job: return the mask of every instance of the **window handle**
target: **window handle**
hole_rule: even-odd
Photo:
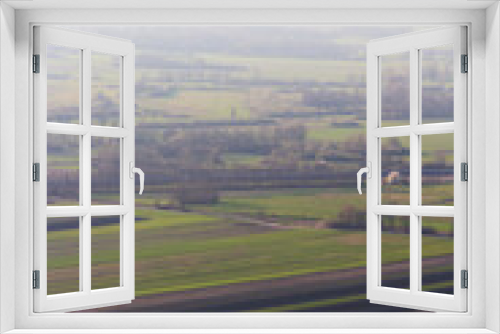
[[[362,190],[361,188],[362,180],[361,182],[362,176],[362,174],[366,173],[367,174],[367,178],[371,178],[371,162],[368,162],[368,166],[360,169],[357,173],[357,187],[359,194],[362,194]]]
[[[140,168],[134,167],[134,163],[130,161],[129,165],[130,169],[130,173],[129,175],[131,179],[134,179],[134,174],[139,174],[140,180],[140,189],[139,194],[142,195],[144,188],[144,181],[145,175],[143,171]]]

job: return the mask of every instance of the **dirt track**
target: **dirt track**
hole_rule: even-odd
[[[346,270],[312,274],[254,282],[233,284],[225,286],[191,290],[182,292],[175,292],[136,298],[131,304],[105,308],[92,311],[111,312],[243,312],[284,305],[291,305],[326,299],[341,298],[365,293],[365,287],[366,271],[364,267]],[[407,310],[371,304],[366,300],[347,302],[332,306],[320,306],[303,311],[330,312],[380,312],[409,311]],[[398,287],[403,277],[402,273],[408,273],[408,263],[396,263],[384,267],[384,275],[395,274],[396,280],[389,280],[391,287]],[[441,267],[453,262],[451,255],[423,260],[425,267]],[[438,275],[434,277],[430,277],[430,281],[438,282],[443,279]]]

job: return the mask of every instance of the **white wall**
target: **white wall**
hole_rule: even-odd
[[[355,326],[359,328],[399,328],[402,319],[407,324],[415,324],[415,328],[426,327],[461,327],[470,326],[480,328],[484,327],[484,261],[472,261],[471,285],[480,282],[469,295],[472,299],[473,317],[457,317],[439,313],[430,322],[428,317],[421,317],[417,314],[407,317],[384,315],[357,317],[339,315],[300,317],[281,316],[257,318],[253,316],[232,315],[224,316],[177,316],[140,318],[118,314],[112,318],[85,314],[80,317],[69,317],[53,314],[49,316],[29,317],[26,310],[31,309],[30,298],[32,290],[27,288],[32,268],[29,258],[30,250],[30,196],[30,138],[29,71],[30,39],[29,22],[55,23],[76,22],[103,23],[183,23],[267,23],[271,22],[297,24],[315,21],[327,23],[378,22],[423,22],[432,25],[437,22],[458,23],[472,22],[473,54],[472,58],[474,94],[472,103],[474,112],[471,129],[474,138],[473,149],[474,159],[470,159],[472,167],[469,175],[474,179],[474,188],[471,194],[473,204],[472,221],[475,227],[472,238],[476,241],[470,254],[476,259],[482,258],[484,253],[485,193],[485,124],[492,125],[490,131],[498,132],[498,122],[485,122],[485,101],[484,30],[486,26],[484,11],[420,10],[407,11],[389,10],[340,11],[332,10],[252,10],[244,11],[222,10],[175,10],[171,11],[119,10],[109,11],[73,10],[18,10],[16,18],[17,29],[16,132],[16,144],[19,149],[16,153],[16,224],[18,289],[16,306],[18,310],[16,324],[21,328],[59,328],[65,330],[69,328],[134,328],[141,320],[151,328],[238,328],[244,326],[251,328],[282,328],[286,326],[301,328],[333,328]],[[490,168],[497,182],[487,182],[491,194],[496,195],[493,207],[498,217],[488,216],[492,224],[491,236],[497,236],[500,213],[498,200],[500,196],[500,179],[497,161]],[[499,287],[498,270],[500,261],[489,268],[492,278],[488,286],[489,314],[498,316]],[[489,97],[495,96],[497,106],[488,110],[498,119],[500,100],[498,89],[499,78],[498,71],[489,71]],[[498,38],[498,7],[490,11],[489,24],[493,23]],[[497,250],[492,255],[498,260],[498,246],[489,240],[489,250]],[[498,151],[487,153],[499,154],[498,150],[500,139],[487,142]],[[490,47],[500,44],[497,38],[489,38]],[[489,316],[490,328],[496,328],[498,322]],[[488,60],[499,63],[498,52]]]
[[[15,89],[14,85],[15,69],[15,11],[9,6],[4,3],[0,3],[0,41],[1,45],[0,52],[0,253],[2,253],[0,264],[0,334],[14,328],[14,285],[14,256],[3,257],[3,254],[14,254],[14,217],[15,207],[14,203],[15,187],[14,178],[15,154],[13,142],[15,123]]]
[[[487,9],[486,22],[486,116],[486,158],[485,171],[487,178],[486,189],[486,256],[495,259],[495,265],[486,265],[486,327],[498,333],[500,329],[499,315],[500,311],[499,305],[500,295],[500,265],[499,260],[500,248],[498,243],[500,218],[500,172],[499,168],[500,159],[500,79],[500,7],[498,2]]]

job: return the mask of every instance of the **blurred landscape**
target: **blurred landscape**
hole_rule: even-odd
[[[136,165],[147,174],[144,195],[136,195],[136,298],[131,304],[92,310],[106,312],[380,312],[409,310],[371,304],[366,299],[366,197],[356,192],[356,172],[366,164],[366,45],[369,40],[429,28],[399,27],[260,26],[80,27],[75,29],[132,40],[136,45]],[[426,218],[422,219],[423,291],[453,293],[453,218]],[[48,122],[79,123],[78,51],[55,47],[49,50]],[[48,220],[48,264],[49,294],[78,291],[78,219],[56,219]],[[422,205],[453,205],[453,134],[422,137]],[[79,142],[77,137],[48,134],[48,205],[79,205]],[[447,48],[432,50],[423,61],[423,123],[453,121],[453,88]],[[409,217],[386,216],[382,218],[382,285],[392,287],[409,288]],[[111,55],[92,56],[92,125],[119,126],[119,59]],[[92,218],[92,288],[119,286],[119,217]],[[116,139],[92,138],[92,205],[119,204],[120,141]],[[382,139],[382,204],[409,204],[409,137]],[[407,64],[401,57],[383,62],[383,96],[382,125],[386,126],[409,125]]]

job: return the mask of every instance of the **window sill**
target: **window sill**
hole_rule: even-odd
[[[18,329],[6,332],[3,334],[137,334],[216,334],[342,334],[421,334],[487,334],[496,332],[485,329],[308,329],[288,329],[290,330],[282,329],[207,329],[203,330],[197,329],[152,329],[148,330],[130,329],[126,330],[120,329],[69,329]]]

